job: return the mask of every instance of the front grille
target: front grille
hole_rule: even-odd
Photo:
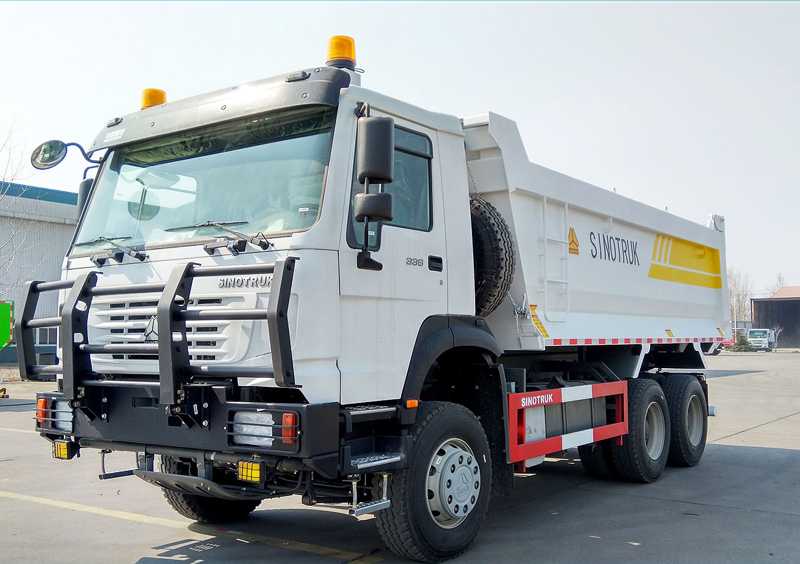
[[[116,344],[130,344],[157,341],[157,334],[153,333],[154,318],[157,310],[158,299],[146,300],[138,295],[135,301],[94,302],[92,307],[96,322],[91,323],[92,342]],[[232,325],[239,325],[243,322],[212,320],[213,321],[188,321],[186,336],[189,348],[190,360],[203,361],[224,361],[229,349],[227,345]],[[245,296],[227,295],[223,297],[191,297],[187,309],[245,308],[254,304],[246,304]],[[149,361],[157,360],[159,356],[148,354],[114,354],[102,356],[108,359],[118,360]]]

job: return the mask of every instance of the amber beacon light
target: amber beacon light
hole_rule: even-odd
[[[343,35],[335,35],[330,38],[328,48],[327,65],[351,70],[355,70],[355,42],[352,37]]]
[[[141,109],[145,109],[166,103],[167,97],[165,90],[154,88],[146,88],[142,91],[141,104]]]

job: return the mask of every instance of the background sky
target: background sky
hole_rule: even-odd
[[[75,152],[57,169],[37,173],[27,165],[28,153],[40,142],[54,137],[87,145],[110,118],[137,110],[142,87],[163,87],[172,100],[325,62],[327,37],[344,33],[356,37],[358,65],[366,70],[363,85],[431,110],[464,116],[493,111],[516,120],[532,161],[705,224],[711,213],[726,215],[728,264],[752,276],[756,291],[766,291],[781,272],[788,283],[800,284],[800,181],[800,4],[629,4],[329,3],[64,3],[0,3],[2,50],[0,72],[0,136],[9,130],[13,146],[24,162],[16,180],[31,184],[75,191],[85,164]]]

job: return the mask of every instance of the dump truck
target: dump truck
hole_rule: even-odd
[[[460,554],[475,540],[492,496],[511,492],[515,473],[529,472],[548,457],[576,448],[588,474],[638,482],[655,482],[668,464],[694,467],[700,460],[706,443],[708,398],[703,359],[725,338],[727,320],[724,218],[715,216],[703,226],[531,162],[515,122],[492,112],[469,119],[432,112],[362,86],[351,37],[332,38],[326,64],[168,103],[163,90],[146,89],[141,110],[110,120],[88,148],[52,139],[34,150],[31,163],[42,170],[59,164],[75,146],[90,163],[79,190],[80,218],[59,281],[30,281],[16,324],[21,376],[57,374],[58,390],[37,395],[36,430],[51,443],[53,458],[68,461],[87,449],[136,454],[132,469],[100,474],[103,479],[134,475],[163,489],[167,501],[181,514],[197,521],[221,522],[244,518],[264,500],[299,494],[304,504],[339,504],[353,516],[371,514],[386,546],[402,557],[433,563]],[[41,327],[60,327],[60,355],[56,365],[36,365],[32,332]],[[36,301],[44,292],[59,292],[60,315],[36,318]]]

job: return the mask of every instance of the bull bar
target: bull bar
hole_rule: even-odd
[[[100,271],[92,271],[81,274],[73,281],[31,281],[26,284],[22,313],[15,323],[20,376],[24,381],[34,375],[63,374],[63,398],[71,402],[81,402],[84,386],[109,384],[113,381],[103,380],[92,370],[91,355],[120,353],[131,354],[157,354],[159,369],[159,404],[170,407],[177,405],[184,386],[195,376],[232,376],[236,371],[223,367],[190,367],[186,326],[188,320],[266,320],[273,367],[260,373],[248,372],[248,376],[274,377],[277,387],[296,388],[287,315],[296,257],[288,257],[271,263],[234,266],[202,266],[194,262],[176,266],[164,283],[148,283],[119,286],[97,286]],[[158,343],[98,344],[88,343],[88,318],[93,297],[161,292],[157,307]],[[271,289],[266,309],[187,309],[193,280],[198,277],[254,274],[273,274]],[[62,363],[53,365],[36,365],[33,330],[46,327],[60,327],[62,342]],[[59,317],[34,318],[41,292],[69,290]]]

